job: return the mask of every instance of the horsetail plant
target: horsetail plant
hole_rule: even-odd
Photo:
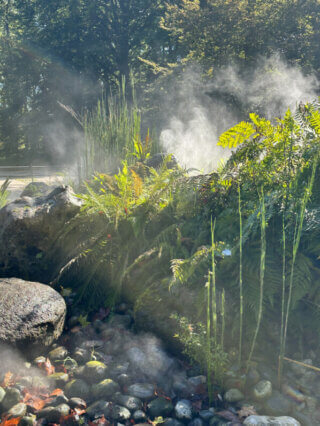
[[[239,224],[239,281],[240,303],[240,317],[239,340],[239,367],[241,366],[242,358],[242,343],[243,323],[243,293],[242,270],[242,250],[243,238],[242,231],[243,233],[242,226],[242,221],[241,198],[241,194],[240,183],[238,183],[238,202]]]
[[[311,176],[307,185],[304,192],[301,203],[300,212],[296,222],[296,228],[294,236],[292,252],[292,258],[290,276],[287,305],[286,309],[284,326],[282,339],[281,343],[279,363],[279,383],[281,383],[283,366],[283,361],[285,354],[286,345],[286,341],[288,326],[290,310],[291,306],[293,285],[294,271],[297,253],[299,248],[301,237],[306,207],[309,200],[312,194],[316,171],[319,159],[319,150],[313,160]]]
[[[265,207],[264,194],[263,187],[261,187],[261,193],[259,194],[260,202],[260,217],[261,239],[260,266],[260,281],[259,302],[257,323],[256,326],[250,351],[249,356],[247,362],[247,372],[248,372],[250,365],[255,346],[261,323],[262,317],[263,306],[264,284],[265,265],[266,251],[266,216]]]

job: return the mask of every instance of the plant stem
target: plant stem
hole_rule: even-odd
[[[300,212],[297,224],[297,233],[296,231],[293,245],[292,260],[289,285],[289,289],[287,305],[283,335],[282,346],[280,353],[279,368],[279,383],[281,383],[282,377],[282,369],[283,361],[285,353],[286,345],[286,341],[288,326],[292,297],[293,284],[294,270],[296,258],[298,250],[300,243],[306,207],[309,200],[311,196],[319,157],[319,153],[318,152],[313,161],[311,177],[307,186],[305,189],[304,195],[302,199]]]
[[[217,316],[216,295],[216,286],[215,265],[215,247],[214,236],[215,226],[216,220],[212,221],[212,216],[211,218],[211,241],[212,257],[211,255],[212,263],[211,267],[212,281],[212,325],[214,344],[214,349],[216,348],[217,344]]]
[[[241,366],[242,356],[242,343],[243,323],[243,294],[242,271],[242,246],[243,242],[242,227],[242,221],[241,200],[241,196],[240,183],[238,183],[238,201],[239,223],[239,279],[240,301],[240,319],[239,342],[239,367]]]
[[[261,223],[261,243],[260,266],[260,287],[259,308],[257,322],[255,331],[247,363],[247,373],[250,366],[251,359],[253,354],[258,334],[260,327],[262,316],[263,304],[264,282],[265,265],[266,247],[266,223],[265,206],[263,188],[262,186],[261,191],[261,195],[259,193],[261,209],[260,207]]]

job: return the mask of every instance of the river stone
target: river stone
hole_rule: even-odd
[[[109,418],[116,421],[125,421],[129,419],[131,415],[130,411],[125,407],[113,404],[114,403],[109,403],[105,409],[104,411],[104,415]]]
[[[197,418],[193,419],[190,423],[189,421],[188,426],[203,426],[204,424],[202,419],[200,418]]]
[[[254,387],[253,390],[253,394],[254,398],[258,401],[261,401],[270,398],[272,394],[272,385],[270,381],[266,380],[261,380],[263,381],[259,381]]]
[[[55,407],[49,406],[44,408],[37,413],[37,417],[40,418],[44,418],[46,419],[48,423],[59,423],[61,417],[67,416],[68,415],[70,411],[70,407],[66,404],[61,404]]]
[[[5,392],[6,393],[4,389],[1,387],[0,388],[0,405],[3,400],[5,396]]]
[[[167,400],[164,398],[158,397],[150,402],[147,406],[148,410],[148,414],[153,418],[160,417],[166,417],[170,415],[173,410],[173,406],[171,402],[172,401]]]
[[[22,403],[15,404],[17,405],[12,406],[8,412],[8,415],[11,417],[17,418],[18,417],[22,417],[26,414],[27,408],[26,404]]]
[[[69,379],[69,375],[67,373],[61,372],[56,372],[58,373],[54,373],[48,376],[49,381],[59,387],[67,383]]]
[[[195,387],[206,384],[207,378],[206,380],[206,376],[202,375],[199,376],[189,377],[187,380]]]
[[[162,423],[163,425],[168,426],[183,426],[183,423],[174,418],[168,418],[166,419],[165,419],[164,423]]]
[[[146,420],[147,417],[144,411],[140,410],[136,410],[133,414],[132,417],[135,421]]]
[[[300,426],[300,423],[298,421],[291,417],[281,416],[283,417],[272,417],[264,416],[252,415],[248,417],[244,421],[243,425],[253,425],[262,426],[266,425],[273,426]]]
[[[206,422],[207,422],[214,416],[214,412],[212,408],[211,410],[201,410],[199,413],[200,418]]]
[[[109,403],[107,401],[103,400],[99,400],[88,406],[86,412],[90,418],[94,418],[96,416],[102,416]]]
[[[22,401],[22,395],[18,389],[14,388],[9,388],[5,390],[7,391],[6,392],[1,404],[3,411],[7,411],[12,407]]]
[[[94,383],[99,382],[106,377],[107,370],[107,366],[103,363],[99,361],[90,361],[85,364],[84,372],[83,370],[83,375],[90,383]]]
[[[80,398],[74,397],[69,400],[69,405],[72,409],[75,408],[86,409],[87,406],[85,401],[84,400]]]
[[[266,401],[264,403],[264,410],[268,415],[273,416],[279,416],[286,415],[290,413],[292,408],[292,404],[291,401],[279,392],[275,391],[271,397]]]
[[[181,400],[177,402],[175,406],[175,414],[178,419],[189,420],[193,419],[192,418],[192,405],[190,401],[188,400]]]
[[[48,281],[48,274],[56,273],[57,259],[62,260],[68,253],[65,240],[60,245],[56,238],[69,220],[79,212],[82,203],[75,195],[71,187],[62,185],[56,188],[47,195],[35,198],[27,197],[20,198],[8,204],[0,210],[0,276],[14,276],[27,277],[34,281]],[[72,243],[71,238],[68,243]],[[52,251],[53,245],[55,249]]]
[[[75,379],[66,384],[65,391],[66,396],[70,398],[75,397],[83,398],[84,400],[88,396],[90,391],[89,387],[85,381],[81,379]]]
[[[106,398],[110,397],[120,390],[120,388],[118,384],[111,379],[105,379],[99,383],[92,386],[92,393],[94,398],[101,398],[105,397]]]
[[[236,388],[231,388],[233,389],[230,389],[225,393],[224,398],[227,402],[232,403],[238,402],[244,399],[244,395],[243,394],[240,390]]]
[[[33,415],[29,415],[27,416],[23,416],[20,420],[18,424],[18,426],[33,426],[35,423],[36,417]]]
[[[127,393],[130,395],[134,396],[143,400],[147,400],[152,399],[153,395],[154,397],[155,388],[153,384],[145,383],[135,383],[137,384],[130,385],[128,388]]]
[[[135,411],[141,409],[143,404],[142,405],[142,401],[140,399],[133,396],[127,395],[123,395],[118,393],[115,397],[115,400],[119,405],[124,406],[130,410],[131,411]]]
[[[65,347],[61,346],[58,347],[50,351],[48,355],[51,361],[63,361],[68,355],[68,351]]]
[[[251,367],[250,368],[246,376],[246,386],[250,386],[249,387],[256,385],[259,381],[260,379],[260,375],[259,373],[255,368]]]
[[[26,281],[16,278],[2,278],[0,281],[0,342],[5,343],[17,344],[25,349],[27,345],[34,344],[44,346],[51,345],[53,341],[59,337],[63,330],[66,312],[66,305],[63,298],[54,290],[49,286],[35,282]]]

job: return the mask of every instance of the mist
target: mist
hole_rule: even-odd
[[[180,165],[188,169],[196,169],[201,172],[207,173],[215,169],[230,156],[230,151],[216,145],[220,134],[241,120],[248,118],[248,114],[254,111],[268,118],[279,117],[283,115],[289,107],[293,111],[299,103],[311,101],[316,98],[319,83],[314,75],[304,75],[301,69],[287,63],[278,54],[270,57],[258,59],[252,70],[243,71],[237,66],[229,65],[217,71],[211,83],[201,83],[201,70],[187,70],[177,89],[172,88],[179,102],[172,117],[168,118],[168,123],[161,132],[160,139],[161,145],[166,152],[174,154]]]

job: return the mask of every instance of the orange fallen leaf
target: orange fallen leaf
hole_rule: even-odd
[[[9,371],[5,374],[3,382],[1,384],[2,387],[7,387],[13,385],[14,385],[15,382],[13,378],[14,376],[15,375],[11,372]]]
[[[58,396],[63,394],[63,390],[59,388],[57,388],[53,390],[50,394],[51,398],[53,396]]]
[[[55,368],[51,363],[50,359],[49,358],[45,358],[47,359],[43,362],[38,362],[38,367],[46,372],[47,375],[50,375],[54,373],[55,372]]]
[[[15,426],[19,424],[21,417],[9,419],[8,418],[7,416],[2,419],[1,424],[3,426]]]

